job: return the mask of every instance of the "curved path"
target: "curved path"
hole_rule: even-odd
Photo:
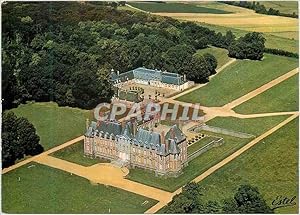
[[[85,167],[60,159],[49,156],[49,154],[71,145],[83,139],[85,137],[81,136],[53,148],[36,156],[29,158],[10,167],[2,170],[2,174],[10,171],[30,162],[33,161],[72,173],[82,177],[86,178],[92,182],[113,186],[125,190],[160,201],[145,213],[155,213],[169,202],[171,201],[173,196],[181,192],[182,188],[179,189],[172,193],[168,192],[149,186],[129,180],[124,178],[128,172],[128,170],[124,170],[118,169],[110,164],[97,164],[89,167]],[[241,97],[221,107],[203,107],[203,109],[207,116],[206,115],[205,122],[217,116],[232,116],[242,118],[265,117],[265,116],[294,114],[293,115],[258,137],[253,140],[232,154],[197,177],[193,181],[198,182],[202,180],[243,153],[263,139],[279,129],[294,119],[299,116],[299,112],[290,112],[268,113],[244,115],[236,113],[231,109],[248,100],[265,91],[292,76],[298,73],[298,68],[285,74]],[[161,102],[182,103],[173,99],[197,89],[202,86],[198,86],[196,87],[169,98]],[[222,69],[229,65],[235,61],[231,61],[225,66]]]

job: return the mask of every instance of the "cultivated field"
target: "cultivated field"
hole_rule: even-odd
[[[290,111],[296,111],[300,109],[298,105],[299,101],[299,92],[298,94],[299,87],[299,74],[294,76],[261,94],[246,102],[238,106],[234,110],[238,113],[247,114],[260,113]]]
[[[111,187],[102,185],[92,184],[87,180],[78,176],[69,173],[36,163],[30,163],[10,172],[2,175],[2,211],[8,213],[108,213],[142,213],[157,202],[151,199],[118,189]],[[126,202],[123,201],[126,197]]]
[[[297,67],[298,63],[298,59],[266,54],[265,53],[263,61],[238,60],[234,63],[227,67],[219,74],[211,79],[209,83],[205,86],[180,97],[176,100],[192,103],[199,103],[205,106],[221,106],[251,91],[276,78]]]
[[[183,20],[199,22],[216,25],[224,26],[249,31],[269,32],[276,33],[291,32],[283,36],[290,38],[295,38],[296,34],[298,31],[298,20],[294,18],[285,17],[279,16],[273,16],[255,13],[253,10],[246,9],[220,3],[207,3],[207,5],[204,3],[201,4],[193,3],[193,6],[201,5],[201,7],[210,7],[226,11],[231,13],[227,14],[199,13],[179,12],[175,13],[173,12],[171,13],[166,10],[164,12],[163,8],[159,11],[154,11],[156,15],[169,16],[178,19]],[[297,10],[297,5],[295,5],[293,9]],[[288,9],[291,10],[292,6],[291,4]]]
[[[231,12],[213,8],[205,7],[198,5],[182,3],[165,3],[145,2],[129,2],[129,6],[130,5],[144,11],[146,11],[154,13],[166,12],[167,13],[202,13],[221,14],[226,14],[231,13]]]
[[[93,111],[83,110],[78,108],[60,107],[55,103],[51,102],[47,102],[43,103],[36,103],[21,105],[17,108],[11,110],[18,116],[21,116],[26,118],[34,125],[41,140],[41,143],[46,150],[82,135],[85,131],[86,121],[87,118],[92,119],[93,117]]]
[[[298,53],[298,32],[275,32],[267,33],[266,32],[262,34],[264,36],[266,40],[265,45],[267,48],[279,49],[291,52]],[[208,28],[217,32],[220,32],[224,34],[226,33],[226,31],[230,30],[238,37],[244,36],[244,35],[250,31],[247,31],[230,27],[227,27],[218,25],[214,25],[201,22],[200,25]],[[287,35],[288,37],[289,38],[284,38],[283,35]],[[290,38],[290,34],[292,34],[295,36],[291,37]]]
[[[298,173],[297,169],[298,151],[298,119],[291,122],[259,143],[242,155],[229,163],[210,176],[204,179],[200,184],[204,189],[204,195],[207,200],[219,200],[230,197],[235,191],[240,184],[250,184],[254,186],[257,186],[270,206],[273,200],[279,195],[290,198],[298,194]],[[298,204],[294,205],[296,206],[280,208],[275,210],[276,213],[298,213]]]
[[[298,14],[298,1],[264,1],[262,4],[267,8],[265,9],[272,8],[278,10],[283,13],[294,14],[292,13]]]

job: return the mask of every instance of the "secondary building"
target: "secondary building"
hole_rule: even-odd
[[[176,73],[172,73],[164,71],[158,70],[149,69],[142,67],[140,67],[133,70],[123,73],[119,74],[119,72],[115,73],[116,72],[112,71],[111,76],[111,80],[114,84],[115,86],[119,86],[123,83],[130,82],[135,82],[133,83],[148,85],[156,87],[161,87],[168,88],[176,90],[183,90],[189,87],[193,83],[187,80],[185,75],[181,75]]]

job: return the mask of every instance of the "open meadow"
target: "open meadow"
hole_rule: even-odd
[[[2,175],[2,212],[9,213],[82,213],[142,213],[155,204],[157,201],[122,190],[107,186],[95,184],[92,184],[87,180],[78,176],[46,166],[32,162],[15,170]],[[123,201],[126,196],[126,203]]]
[[[298,59],[279,56],[269,54],[265,54],[262,61],[239,60],[227,67],[219,74],[211,79],[209,83],[203,87],[177,98],[180,101],[192,103],[199,103],[204,106],[222,106],[244,95],[278,77],[288,72],[297,67],[298,63]]]
[[[298,105],[299,101],[299,76],[298,74],[294,76],[273,87],[265,92],[234,108],[237,113],[248,114],[260,113],[277,112],[296,111],[300,109]]]
[[[50,102],[45,102],[43,103],[30,103],[22,105],[12,110],[17,116],[26,118],[33,124],[36,129],[37,133],[40,137],[40,142],[43,147],[46,150],[82,135],[85,131],[86,123],[86,118],[93,119],[93,112],[88,110],[84,110],[77,108],[63,107],[59,107],[56,103]]]
[[[200,182],[199,182],[204,191],[203,193],[206,200],[215,200],[219,201],[226,198],[231,197],[240,184],[250,184],[258,187],[266,200],[267,204],[271,206],[272,201],[279,195],[290,198],[298,194],[298,161],[298,119],[295,119],[285,126],[260,142],[243,154]],[[274,213],[298,213],[298,202],[295,206],[276,209]]]

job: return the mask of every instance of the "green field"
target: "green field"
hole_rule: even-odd
[[[285,196],[290,198],[296,195],[298,201],[298,138],[298,119],[291,122],[279,130],[263,140],[252,148],[211,175],[203,180],[200,184],[204,189],[204,198],[208,200],[220,200],[232,196],[235,192],[238,186],[245,183],[257,186],[264,196],[270,206],[272,201],[272,200],[279,195]],[[298,205],[294,206],[277,209],[275,213],[298,213]]]
[[[189,162],[188,166],[183,169],[183,174],[176,178],[170,178],[166,179],[162,177],[156,177],[154,173],[143,169],[131,169],[129,174],[128,179],[152,186],[172,192],[184,185],[214,165],[219,162],[250,141],[252,139],[243,139],[226,135],[209,132],[202,132],[200,133],[205,133],[216,136],[224,138],[224,144],[218,147],[213,148],[206,152]],[[249,133],[253,133],[257,135],[261,134],[280,123],[282,121],[287,117],[279,116],[281,117],[268,117],[264,118],[263,123],[261,119],[257,118],[252,120],[245,123],[241,120],[240,122],[233,120],[227,122],[232,127],[228,127],[222,126],[225,128]],[[242,125],[244,126],[243,130],[237,130]],[[223,125],[220,123],[211,123],[217,125]],[[231,125],[235,123],[235,125]]]
[[[230,59],[232,58],[228,57],[228,51],[225,49],[214,47],[208,47],[210,48],[202,49],[198,50],[196,54],[197,55],[202,55],[206,53],[209,53],[215,56],[217,60],[218,64],[217,69],[224,65],[225,64],[230,61]]]
[[[67,147],[55,152],[52,154],[50,155],[64,160],[66,160],[75,163],[85,166],[90,166],[99,163],[105,163],[110,162],[109,160],[97,158],[92,159],[94,158],[85,157],[84,154],[83,145],[83,141],[81,141],[79,142],[68,147]]]
[[[215,140],[218,138],[207,136],[205,137],[189,146],[188,145],[187,154],[189,155],[201,148],[203,147],[214,140]]]
[[[291,52],[298,53],[299,49],[298,46],[299,42],[298,40],[298,36],[294,36],[296,32],[291,32],[292,36],[293,35],[294,39],[286,38],[291,36],[289,35],[285,35],[288,33],[284,32],[273,32],[271,33],[263,33],[263,37],[264,36],[266,40],[265,44],[266,48],[270,48],[283,50]],[[251,32],[249,31],[232,28],[218,25],[214,25],[205,23],[200,23],[200,25],[208,28],[217,32],[220,32],[224,34],[229,30],[231,30],[238,38],[245,35],[245,34]],[[298,34],[297,31],[296,34]]]
[[[46,102],[44,103],[33,103],[22,105],[12,110],[17,116],[21,116],[26,118],[34,125],[41,140],[41,144],[42,144],[45,150],[61,144],[67,141],[77,137],[84,134],[85,131],[86,121],[87,118],[92,118],[92,112],[87,110],[82,110],[78,108],[60,107],[55,103],[51,102]]]
[[[167,13],[201,13],[222,14],[227,14],[232,13],[227,11],[217,9],[204,7],[197,5],[182,3],[170,3],[142,2],[129,2],[130,5],[145,11],[156,13],[164,12]]]
[[[298,74],[284,81],[261,94],[242,104],[233,109],[238,113],[246,114],[261,113],[276,112],[295,111],[299,110],[299,105],[298,107],[299,99],[298,101],[299,95],[298,93],[299,89],[299,78]]]
[[[293,13],[298,14],[298,2],[296,1],[265,1],[261,3],[266,7],[266,9],[272,8],[276,10],[278,10],[282,13],[293,14]]]
[[[207,122],[208,125],[223,128],[234,131],[251,134],[257,136],[261,134],[265,131],[271,128],[288,118],[289,117],[284,115],[282,116],[275,116],[267,117],[255,118],[243,119],[232,117],[217,117]]]
[[[109,208],[111,213],[142,213],[155,204],[156,201],[148,198],[108,186],[100,185],[92,185],[88,180],[53,168],[35,163],[31,163],[17,169],[2,175],[2,210],[6,213],[96,213],[109,213]],[[147,204],[143,205],[141,204],[147,200]],[[126,202],[124,205],[124,197],[126,197]],[[31,165],[36,165],[29,168],[27,168]],[[20,181],[17,180],[20,176]]]
[[[222,106],[248,93],[293,69],[297,67],[298,63],[298,59],[266,54],[265,53],[263,61],[238,60],[224,69],[221,73],[211,79],[209,83],[205,86],[180,97],[176,100],[192,103],[199,103],[205,106]]]

